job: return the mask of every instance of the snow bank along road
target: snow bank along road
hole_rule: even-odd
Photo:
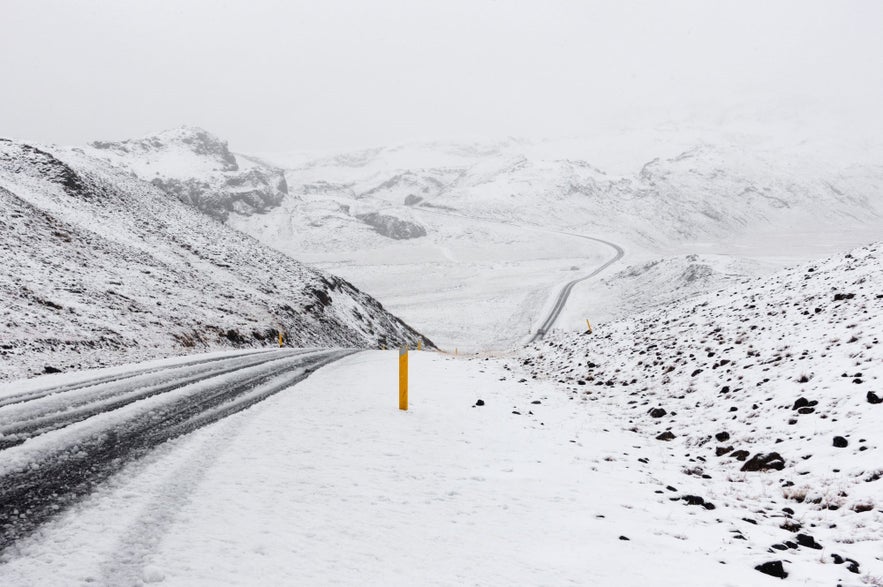
[[[70,505],[128,462],[139,457],[157,445],[242,410],[302,380],[318,368],[354,352],[350,350],[278,349],[205,355],[105,371],[103,375],[78,380],[54,378],[54,385],[26,382],[0,390],[0,549],[5,549],[65,506]]]

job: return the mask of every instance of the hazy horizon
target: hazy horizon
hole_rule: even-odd
[[[671,123],[713,126],[741,121],[801,128],[819,127],[872,134],[883,125],[878,105],[883,101],[883,39],[876,33],[883,18],[883,4],[869,1],[832,2],[809,1],[716,3],[696,2],[529,2],[457,1],[426,5],[389,0],[373,3],[333,2],[175,2],[12,0],[6,3],[0,34],[0,76],[7,91],[0,93],[0,135],[33,141],[75,144],[140,136],[183,125],[200,126],[224,138],[240,151],[323,150],[459,138],[549,138],[586,135],[610,129],[651,127]]]

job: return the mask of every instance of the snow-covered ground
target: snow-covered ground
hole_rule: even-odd
[[[245,410],[162,446],[124,469],[88,497],[4,552],[0,578],[12,584],[72,583],[201,585],[270,583],[459,584],[773,585],[786,573],[789,585],[879,585],[883,576],[883,510],[880,506],[883,355],[882,245],[871,245],[767,277],[741,280],[724,289],[607,323],[588,336],[557,334],[514,355],[456,356],[411,352],[410,411],[397,410],[397,353],[366,351],[324,367],[303,382]]]
[[[555,380],[590,412],[616,418],[616,428],[632,431],[636,443],[655,442],[661,454],[649,461],[656,470],[679,471],[678,488],[695,496],[693,504],[712,503],[715,509],[694,508],[703,516],[729,526],[745,539],[745,547],[785,563],[783,568],[815,585],[835,582],[879,584],[883,581],[883,508],[881,503],[883,419],[883,244],[874,244],[763,278],[744,280],[725,289],[599,325],[590,336],[559,333],[521,352],[520,366],[533,378]],[[853,567],[852,578],[843,571],[844,565]]]
[[[129,468],[77,506],[4,554],[0,583],[22,585],[71,584],[255,585],[259,584],[484,585],[759,585],[776,583],[751,568],[771,558],[762,537],[753,536],[736,516],[670,501],[691,491],[696,482],[681,472],[664,444],[621,428],[619,419],[598,411],[549,382],[528,382],[493,360],[464,360],[436,353],[411,353],[410,410],[397,410],[397,354],[373,350],[355,355],[322,369],[302,383],[234,416],[167,444]],[[847,576],[842,565],[807,565],[793,569],[792,577],[804,584],[829,584]]]

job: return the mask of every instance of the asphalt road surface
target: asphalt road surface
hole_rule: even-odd
[[[125,372],[67,384],[59,384],[16,393],[14,389],[0,396],[0,550],[4,550],[57,513],[89,493],[100,482],[160,444],[242,410],[305,379],[315,370],[356,351],[352,350],[274,349],[174,362],[167,366],[136,367]]]
[[[602,243],[614,249],[615,255],[603,264],[595,269],[590,273],[567,283],[559,293],[554,305],[538,329],[529,340],[528,343],[534,342],[543,338],[548,331],[552,328],[564,308],[573,288],[579,283],[597,275],[611,265],[619,260],[624,256],[624,252],[623,248],[616,244],[602,239],[574,233],[561,233]]]
[[[450,210],[445,211],[420,208],[421,212],[425,212],[437,215],[448,216],[495,224],[502,224],[539,232],[554,233],[598,242],[612,248],[616,252],[613,257],[590,273],[567,283],[558,294],[555,304],[538,329],[528,341],[528,345],[543,338],[552,327],[560,315],[575,285],[597,275],[611,265],[622,259],[625,253],[624,249],[615,243],[587,235],[550,229],[538,226],[530,226],[496,219],[471,216]]]

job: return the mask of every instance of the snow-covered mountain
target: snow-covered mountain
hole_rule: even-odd
[[[883,576],[880,540],[883,535],[883,435],[883,244],[878,243],[766,277],[743,280],[724,289],[603,324],[590,335],[558,333],[522,352],[519,367],[527,378],[553,379],[575,400],[619,420],[621,426],[657,448],[630,452],[630,466],[644,467],[658,479],[659,500],[672,500],[673,507],[696,507],[697,523],[727,524],[748,550],[763,552],[767,571],[794,567],[820,564],[833,566],[869,578]]]
[[[604,138],[566,143],[535,143],[513,140],[484,145],[424,144],[377,149],[305,161],[296,158],[286,165],[286,156],[267,156],[286,168],[291,191],[338,200],[345,198],[365,205],[371,201],[389,207],[439,208],[473,216],[488,216],[547,226],[591,228],[657,243],[702,238],[715,238],[765,226],[814,226],[880,222],[883,206],[879,193],[883,172],[874,155],[853,144],[835,159],[828,154],[829,145],[774,145],[755,137],[723,136],[672,141],[650,158],[625,171],[609,171],[592,159]]]
[[[729,275],[756,275],[799,261],[873,240],[883,235],[883,172],[876,149],[863,144],[827,140],[782,142],[751,133],[648,132],[559,141],[505,140],[481,143],[426,143],[375,148],[343,153],[233,155],[223,142],[202,131],[184,128],[112,147],[92,150],[176,195],[182,193],[181,182],[203,186],[204,202],[229,202],[218,172],[237,161],[263,171],[283,169],[288,195],[267,199],[262,207],[225,204],[210,213],[282,252],[340,275],[378,296],[396,313],[446,346],[475,349],[508,347],[535,329],[546,301],[565,283],[609,256],[609,250],[582,237],[594,235],[626,248],[624,263],[638,266],[665,257],[675,260],[699,252],[719,259],[710,266],[730,265]],[[558,323],[568,328],[590,316],[604,318],[647,306],[637,290],[625,305],[611,297],[656,278],[652,288],[668,300],[695,293],[719,276],[710,274],[683,287],[662,277],[662,266],[647,276],[601,290],[585,285],[573,289],[576,301]]]
[[[610,254],[576,235],[602,237],[627,249],[625,258],[611,272],[665,258],[671,260],[647,275],[599,289],[595,283],[579,285],[558,326],[576,328],[588,317],[604,319],[668,299],[679,299],[727,276],[755,275],[880,238],[883,233],[883,168],[879,164],[879,148],[859,142],[833,140],[789,141],[752,132],[712,133],[676,129],[557,141],[506,140],[489,143],[429,143],[395,146],[326,156],[263,154],[261,158],[285,169],[292,197],[264,216],[232,215],[229,223],[275,247],[339,273],[374,292],[412,323],[435,334],[441,344],[463,348],[504,348],[536,328],[545,302],[565,283]],[[354,215],[376,213],[401,218],[425,229],[426,237],[396,242],[368,230]],[[701,253],[713,271],[682,286],[677,276],[690,270],[684,258]],[[390,266],[409,283],[380,279],[380,266]],[[329,229],[334,235],[333,248],[326,248]]]
[[[242,156],[238,157],[229,151],[227,143],[197,127],[182,127],[142,138],[116,142],[96,141],[90,144],[90,154],[130,169],[140,178],[153,184],[186,204],[193,206],[221,220],[225,220],[231,212],[245,215],[264,212],[278,205],[288,194],[288,188],[282,171]]]
[[[377,301],[340,278],[307,267],[171,198],[158,188],[77,148],[42,148],[0,139],[0,296],[3,302],[0,312],[0,377],[29,375],[47,368],[62,369],[115,363],[125,360],[221,346],[255,346],[275,344],[277,331],[282,331],[289,345],[374,347],[407,342],[415,344],[422,336],[385,310]],[[222,150],[210,150],[208,157],[223,157]]]

